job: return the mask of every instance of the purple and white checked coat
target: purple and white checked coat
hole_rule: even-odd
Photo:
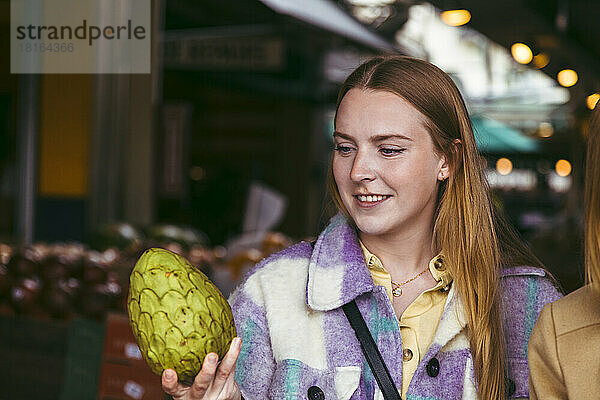
[[[235,379],[245,399],[318,399],[333,400],[384,399],[364,357],[357,339],[340,306],[355,299],[397,387],[402,387],[402,340],[395,313],[383,287],[374,285],[354,230],[342,215],[337,215],[320,235],[313,248],[306,242],[299,243],[260,262],[230,298],[238,333],[243,342],[236,369]],[[406,394],[407,400],[435,400],[476,399],[471,353],[457,294],[451,289],[433,342],[417,368]],[[528,397],[527,342],[542,306],[561,297],[542,269],[530,267],[504,269],[502,282],[504,319],[510,379],[515,383],[514,398]]]

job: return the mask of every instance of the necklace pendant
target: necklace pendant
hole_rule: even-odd
[[[397,287],[392,290],[393,297],[400,297],[402,294],[402,289],[401,287]]]

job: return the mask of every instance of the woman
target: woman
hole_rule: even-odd
[[[554,303],[547,305],[542,311],[533,331],[529,345],[530,385],[531,399],[582,399],[598,399],[600,382],[600,107],[596,107],[591,119],[588,138],[586,169],[585,198],[586,217],[585,250],[586,285]]]
[[[466,107],[454,83],[443,71],[425,61],[404,57],[377,57],[358,67],[344,82],[338,98],[329,187],[340,212],[313,244],[299,243],[260,263],[230,299],[242,344],[241,351],[233,347],[215,374],[215,363],[204,366],[191,390],[177,384],[172,370],[163,379],[164,390],[184,398],[206,398],[239,399],[241,393],[245,399],[383,399],[380,391],[341,306],[355,299],[395,383],[404,399],[504,398],[506,393],[514,397],[528,397],[526,350],[529,333],[542,306],[560,296],[541,268],[513,266],[509,259],[531,266],[536,261],[508,230],[495,228],[494,218]],[[233,383],[233,361],[239,352]]]

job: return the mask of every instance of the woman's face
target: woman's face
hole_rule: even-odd
[[[425,125],[426,118],[409,103],[402,98],[389,92],[357,89],[351,89],[344,97],[338,109],[335,124],[334,141],[333,174],[343,203],[362,235],[385,236],[422,229],[431,230],[439,181],[448,177],[448,167],[443,156],[436,154],[430,135]]]

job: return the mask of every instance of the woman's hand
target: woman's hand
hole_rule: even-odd
[[[214,353],[210,353],[205,357],[202,368],[195,378],[192,386],[186,386],[178,382],[176,372],[171,369],[165,370],[162,375],[162,387],[165,392],[173,397],[174,400],[241,400],[241,393],[234,379],[236,362],[241,348],[241,339],[236,337],[233,340],[227,353],[220,364],[218,365],[218,355]]]

